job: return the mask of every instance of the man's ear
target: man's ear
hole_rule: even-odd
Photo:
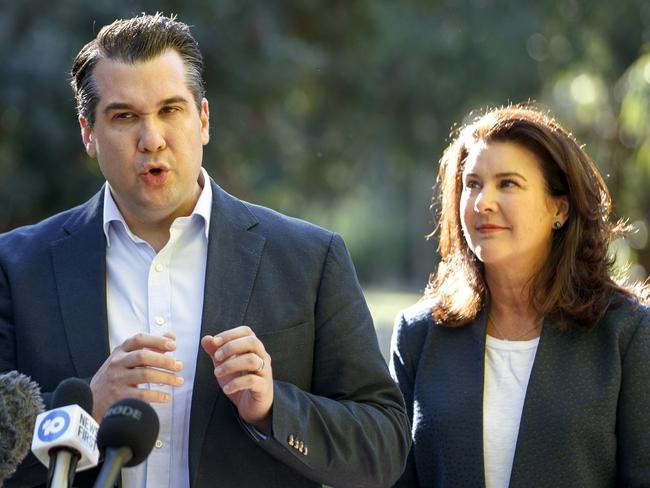
[[[209,106],[207,98],[203,98],[201,105],[200,117],[201,125],[201,140],[203,145],[208,144],[210,136],[209,133]]]
[[[92,127],[87,119],[82,116],[78,118],[81,130],[81,135],[83,143],[87,153],[91,158],[95,158],[97,154],[95,139]]]

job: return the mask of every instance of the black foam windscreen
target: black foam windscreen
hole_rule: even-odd
[[[88,384],[79,378],[69,378],[59,383],[53,394],[51,408],[54,409],[70,405],[78,405],[92,416],[93,400],[92,392]]]
[[[97,437],[97,445],[101,451],[110,448],[119,449],[125,447],[132,449],[133,457],[123,466],[128,467],[135,466],[144,461],[151,451],[158,435],[159,429],[159,420],[155,411],[148,403],[132,398],[127,398],[112,405],[106,412],[101,422]]]

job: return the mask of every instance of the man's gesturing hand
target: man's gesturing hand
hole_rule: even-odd
[[[241,418],[246,422],[264,432],[269,432],[270,428],[271,409],[273,402],[273,380],[270,355],[266,351],[264,346],[249,327],[241,326],[223,332],[214,336],[206,336],[201,339],[202,348],[211,356],[215,367],[214,374],[222,390],[235,405]]]
[[[166,354],[176,349],[175,335],[168,333],[161,337],[140,333],[131,337],[115,348],[111,354],[93,377],[90,384],[94,400],[93,417],[99,422],[107,409],[115,402],[128,397],[135,398],[148,402],[166,403],[171,399],[169,394],[155,389],[139,388],[139,385],[148,383],[175,386],[183,385],[183,377],[174,374],[182,370],[183,366],[181,362]]]

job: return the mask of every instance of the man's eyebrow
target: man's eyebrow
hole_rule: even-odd
[[[135,110],[131,104],[123,102],[114,102],[109,104],[104,108],[103,112],[106,113],[116,110]],[[163,100],[159,102],[158,106],[163,106],[175,104],[184,104],[186,105],[190,103],[185,97],[179,96],[175,96]]]
[[[174,96],[176,97],[172,97],[162,100],[159,105],[164,106],[164,105],[177,104],[188,104],[189,102],[185,97],[179,96]]]
[[[102,112],[107,113],[114,110],[131,110],[132,108],[131,104],[119,102],[109,103],[104,109]]]

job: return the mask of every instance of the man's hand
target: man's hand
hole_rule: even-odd
[[[247,423],[264,432],[270,432],[271,409],[273,402],[273,380],[270,355],[266,351],[264,346],[249,327],[241,326],[223,332],[214,336],[206,336],[202,338],[201,345],[212,359],[215,367],[214,374],[221,388],[236,407],[241,418]]]
[[[126,398],[136,398],[151,403],[164,403],[171,400],[170,394],[154,389],[141,388],[138,386],[146,383],[176,386],[183,385],[183,378],[174,373],[181,371],[183,366],[181,362],[165,354],[176,350],[176,337],[169,332],[162,337],[141,333],[133,336],[126,340],[113,351],[93,377],[90,383],[94,401],[93,416],[99,423],[108,408],[117,401]]]

